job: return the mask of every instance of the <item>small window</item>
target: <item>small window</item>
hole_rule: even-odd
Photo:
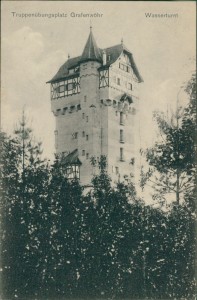
[[[82,150],[82,156],[85,156],[85,150]]]
[[[85,116],[85,113],[82,113],[82,117],[84,120]]]
[[[88,116],[86,116],[86,122],[88,122]]]
[[[117,167],[115,167],[116,173],[117,176],[119,173],[119,168]]]
[[[117,78],[117,85],[120,85],[120,78]]]
[[[61,109],[57,109],[56,114],[59,115],[60,115],[61,111]]]
[[[128,89],[131,90],[132,90],[132,84],[130,83],[128,83]]]
[[[87,134],[86,136],[86,140],[88,141],[89,140],[89,136]]]
[[[65,106],[63,109],[63,114],[65,114],[68,110],[67,106],[66,108]]]
[[[78,132],[76,132],[73,134],[73,138],[76,139],[78,138]]]
[[[74,89],[75,88],[75,84],[73,83],[69,83],[65,85],[65,90],[70,91]]]
[[[65,88],[65,87],[66,86],[63,85],[59,86],[59,91],[60,93],[64,92]]]
[[[58,135],[58,130],[55,130],[54,133],[56,135]]]
[[[124,161],[124,149],[122,148],[120,148],[120,160],[123,161]]]
[[[110,55],[107,55],[107,61],[110,61],[111,57]]]
[[[82,137],[85,137],[85,131],[82,132]]]
[[[69,74],[73,74],[74,73],[74,69],[70,69],[69,72]]]
[[[120,125],[124,125],[124,116],[123,112],[120,112]]]
[[[84,96],[84,102],[88,101],[87,100],[87,96]]]
[[[135,158],[131,158],[130,164],[133,165],[134,165],[135,161]]]
[[[86,153],[86,159],[89,159],[89,153]]]
[[[120,143],[124,143],[124,139],[123,130],[121,128],[120,133]]]

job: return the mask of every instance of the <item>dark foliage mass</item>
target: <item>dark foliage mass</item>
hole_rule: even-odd
[[[81,187],[78,181],[68,181],[65,177],[61,162],[57,158],[52,165],[41,159],[40,145],[35,143],[23,117],[22,121],[14,139],[1,134],[1,228],[1,283],[2,299],[10,300],[15,299],[52,299],[195,299],[195,219],[194,192],[184,194],[185,200],[175,205],[167,212],[147,205],[137,197],[133,184],[119,183],[113,186],[109,177],[106,172],[106,161],[103,156],[97,163],[101,173],[92,179],[92,188],[88,191]],[[181,155],[189,157],[184,170],[184,161],[178,163],[193,183],[193,164],[189,144],[186,153]],[[192,102],[185,112],[183,124],[186,133],[193,132],[191,118],[193,106]],[[167,172],[167,168],[176,169],[176,160],[172,160],[161,172]],[[157,163],[151,155],[152,163],[156,167]],[[159,160],[165,159],[164,155]]]

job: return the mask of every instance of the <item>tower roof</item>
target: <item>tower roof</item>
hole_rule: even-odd
[[[46,83],[52,83],[57,82],[66,78],[73,77],[79,74],[79,67],[81,62],[90,61],[97,61],[101,63],[101,67],[99,68],[107,68],[115,62],[119,57],[123,51],[127,53],[130,59],[131,65],[135,74],[138,79],[139,82],[143,82],[143,79],[140,74],[134,60],[132,53],[127,49],[123,43],[107,48],[103,49],[98,48],[91,29],[90,33],[82,54],[81,56],[70,58],[61,66],[55,76],[49,81]],[[102,52],[105,51],[107,58],[107,60],[106,65],[102,66]],[[74,74],[69,73],[69,69],[77,68]]]
[[[97,45],[92,32],[92,27],[90,27],[90,33],[87,41],[85,46],[80,60],[81,62],[88,61],[97,61],[101,62],[102,60],[101,56],[101,52]]]

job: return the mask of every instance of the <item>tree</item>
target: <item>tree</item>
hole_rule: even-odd
[[[47,295],[53,298],[58,296],[67,297],[78,297],[83,295],[86,291],[88,268],[87,252],[91,244],[90,234],[91,236],[90,221],[94,218],[93,205],[88,196],[82,196],[83,189],[80,185],[77,179],[68,180],[65,175],[65,171],[64,167],[59,159],[57,159],[51,167],[51,176],[48,188],[48,196],[51,214],[50,215],[50,236],[46,262],[43,275],[44,277],[44,295]]]
[[[175,194],[176,203],[179,204],[181,199],[182,201],[186,195],[191,194],[194,189],[195,159],[195,131],[196,109],[196,103],[194,100],[196,93],[196,89],[194,77],[193,76],[187,85],[186,90],[190,99],[189,103],[185,108],[177,107],[176,113],[173,113],[170,119],[162,113],[156,112],[154,116],[158,125],[161,137],[155,144],[156,145],[146,150],[146,158],[150,166],[148,174],[143,174],[151,182],[156,193],[156,198],[164,199],[166,194]]]
[[[159,298],[163,297],[174,298],[186,298],[193,299],[195,292],[194,288],[195,268],[195,221],[196,217],[195,212],[195,183],[196,127],[195,123],[196,119],[196,87],[195,76],[192,76],[185,89],[189,97],[189,102],[187,106],[183,108],[179,107],[169,120],[163,113],[156,113],[155,116],[161,136],[154,146],[146,151],[146,157],[150,166],[147,173],[143,173],[142,182],[143,187],[147,182],[151,183],[155,193],[154,199],[173,201],[169,194],[175,195],[175,205],[172,205],[171,209],[166,216],[163,240],[161,243],[163,250],[163,257],[159,257],[160,264],[155,266],[158,273],[159,270],[158,278],[162,278],[162,284],[159,289],[154,278],[155,284],[157,291],[155,291]],[[149,270],[155,271],[151,266]]]
[[[138,228],[141,222],[140,215],[141,205],[136,196],[136,192],[132,184],[126,184],[120,183],[114,186],[111,185],[111,181],[106,171],[106,157],[101,157],[97,163],[101,173],[94,177],[92,181],[93,185],[91,196],[95,204],[95,217],[92,226],[93,230],[92,241],[92,246],[90,249],[89,256],[92,262],[90,268],[92,276],[91,282],[92,286],[92,292],[91,297],[99,296],[103,298],[118,298],[131,297],[131,293],[134,298],[140,294],[139,285],[139,281],[142,277],[140,267],[141,263],[140,259],[141,253],[139,255],[137,250],[140,242],[140,237],[138,234]],[[135,261],[135,267],[132,265]]]
[[[5,135],[7,134],[1,134],[1,145],[2,149],[1,156],[1,180],[2,184],[1,205],[1,213],[2,261],[2,279],[4,296],[10,299],[17,297],[31,296],[36,289],[36,284],[38,284],[37,273],[38,267],[33,273],[33,269],[37,266],[40,259],[39,252],[41,251],[39,235],[42,229],[41,221],[43,217],[43,207],[47,190],[46,185],[48,178],[48,167],[46,162],[41,159],[40,143],[33,142],[33,137],[30,130],[27,126],[24,114],[23,113],[19,128],[15,132],[16,136],[12,138]]]

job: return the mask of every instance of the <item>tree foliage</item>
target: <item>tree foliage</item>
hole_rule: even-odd
[[[194,174],[193,163],[193,122],[190,118],[193,114],[194,104],[190,104],[183,112],[180,128],[168,124],[163,117],[158,122],[166,136],[165,143],[159,144],[147,154],[150,162],[160,175],[159,179],[161,184],[157,192],[167,193],[163,189],[170,179],[169,175],[179,169],[180,173],[187,174],[184,193],[185,201],[174,206],[170,211],[166,212],[161,209],[145,204],[137,195],[133,183],[124,183],[112,184],[111,180],[106,171],[107,162],[105,157],[96,160],[92,157],[92,164],[99,169],[99,173],[93,177],[91,190],[85,190],[77,180],[67,180],[60,158],[56,158],[53,164],[49,165],[41,156],[40,144],[35,142],[23,115],[21,124],[15,133],[15,137],[9,137],[5,134],[1,133],[1,267],[2,299],[102,299],[195,299],[195,233],[194,194],[191,186]],[[187,151],[182,147],[177,145],[177,139],[188,142]],[[193,84],[188,84],[188,92],[193,96]],[[143,182],[151,176],[152,169]],[[172,180],[169,187],[173,186]]]
[[[189,97],[189,104],[184,108],[177,105],[177,109],[169,119],[168,115],[160,112],[155,112],[154,117],[157,123],[160,133],[160,137],[153,147],[146,150],[146,158],[149,164],[150,168],[148,172],[143,174],[143,186],[147,180],[151,183],[155,191],[155,197],[164,200],[166,196],[170,194],[175,195],[175,200],[177,204],[186,199],[186,195],[191,195],[194,191],[195,168],[196,130],[196,85],[195,78],[193,75],[185,89]]]

